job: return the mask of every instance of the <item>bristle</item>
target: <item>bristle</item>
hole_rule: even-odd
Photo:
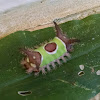
[[[27,75],[28,74],[32,73],[33,69],[30,68],[26,70]]]
[[[49,72],[51,69],[48,64],[46,67]]]
[[[54,70],[56,67],[55,62],[51,62],[51,64]]]
[[[29,47],[25,46],[25,49],[29,49]]]
[[[41,68],[42,74],[46,74],[45,68],[41,67],[43,68]]]
[[[40,43],[39,46],[41,47],[43,44],[44,43]]]
[[[23,59],[21,62],[22,65],[26,64],[26,61]]]
[[[39,76],[39,72],[34,72],[34,76]]]
[[[52,41],[52,38],[50,38],[49,41]]]
[[[57,59],[56,61],[60,66],[61,64],[60,59]]]
[[[25,51],[24,53],[25,48],[19,48],[19,49],[21,53],[21,54],[26,55]]]
[[[63,56],[60,58],[64,61],[62,62],[66,62],[66,58],[65,60],[64,56]]]
[[[33,47],[36,49],[40,47],[37,45]]]
[[[45,42],[44,40],[44,44],[47,44],[48,43],[47,39]]]
[[[71,58],[70,54],[67,52],[66,51],[65,56],[68,56],[66,57]]]
[[[35,49],[29,48],[28,49],[29,51],[33,51]]]

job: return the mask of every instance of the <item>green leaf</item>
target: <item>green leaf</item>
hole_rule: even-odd
[[[47,40],[52,39],[55,35],[54,29],[52,27],[35,31],[34,32],[24,31],[19,31],[12,34],[0,40],[0,99],[3,100],[55,100],[87,100],[93,97],[99,92],[100,92],[100,76],[95,73],[99,70],[100,70],[100,14],[95,14],[97,15],[93,15],[81,20],[74,20],[60,25],[63,31],[67,33],[70,38],[77,38],[81,40],[81,42],[80,43],[75,45],[74,48],[74,52],[71,53],[71,59],[69,59],[67,63],[64,63],[60,66],[57,65],[57,69],[50,72],[45,75],[40,74],[38,77],[34,77],[33,73],[29,75],[25,73],[25,71],[22,67],[20,63],[20,62],[23,57],[23,55],[19,52],[19,48],[26,47],[30,48],[40,44],[41,43]],[[22,96],[18,94],[18,91],[25,91],[29,90],[33,93],[27,96]],[[81,70],[78,65],[84,65],[84,75],[80,76],[78,74]]]

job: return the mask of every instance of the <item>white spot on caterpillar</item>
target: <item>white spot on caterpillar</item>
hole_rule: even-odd
[[[98,75],[100,75],[100,70],[99,70],[95,73]]]
[[[34,57],[33,55],[33,59],[36,59],[35,55]]]
[[[27,62],[29,62],[29,58],[27,56]]]
[[[82,70],[84,70],[84,65],[79,65],[79,68]]]
[[[32,63],[29,64],[34,68],[36,68],[36,65]]]
[[[84,75],[85,74],[84,71],[81,71],[77,74],[80,76]]]

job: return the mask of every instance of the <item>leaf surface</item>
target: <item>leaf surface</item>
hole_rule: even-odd
[[[68,59],[67,63],[64,63],[60,66],[57,65],[57,69],[50,72],[45,75],[40,74],[38,77],[34,77],[33,74],[27,75],[24,70],[20,64],[20,62],[23,57],[23,55],[19,52],[19,48],[26,47],[31,48],[42,43],[51,39],[55,36],[54,32],[55,33],[53,28],[49,28],[38,30],[33,32],[25,31],[19,31],[12,34],[0,40],[0,99],[2,100],[6,100],[10,99],[15,100],[63,100],[87,100],[93,97],[98,93],[100,92],[100,75],[95,74],[100,68],[100,18],[100,14],[95,14],[97,15],[92,15],[88,17],[81,20],[76,20],[70,21],[60,25],[60,26],[65,33],[71,38],[77,38],[81,40],[81,42],[80,43],[75,45],[74,48],[74,52],[71,53],[71,59]],[[32,91],[32,94],[27,96],[21,97],[23,96],[18,95],[18,91],[26,91],[28,90]],[[83,76],[79,76],[78,74],[81,70],[78,65],[84,65],[84,70],[83,70],[85,74]]]

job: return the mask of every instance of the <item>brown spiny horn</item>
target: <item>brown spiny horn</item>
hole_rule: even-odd
[[[63,34],[62,30],[60,28],[54,20],[53,22],[55,26],[56,32],[56,36],[59,37]]]
[[[78,39],[69,39],[68,42],[68,44],[71,44],[76,42],[80,42],[80,40]]]

